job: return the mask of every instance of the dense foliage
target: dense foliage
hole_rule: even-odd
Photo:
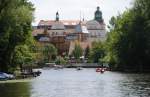
[[[54,62],[58,65],[65,65],[67,62],[63,57],[59,56],[55,59],[57,60]]]
[[[44,62],[49,62],[53,61],[54,58],[55,60],[54,56],[55,58],[57,54],[57,50],[55,46],[51,44],[48,44],[43,47],[43,51],[41,52],[43,52]]]
[[[9,68],[13,67],[15,64],[15,62],[21,62],[17,59],[25,52],[29,50],[29,49],[27,46],[29,45],[25,43],[28,41],[30,41],[31,33],[31,25],[33,18],[33,13],[34,9],[32,4],[27,0],[0,0],[0,71],[5,71],[7,72]],[[18,49],[23,49],[24,52],[20,52]],[[29,55],[24,55],[27,56],[31,56]],[[18,57],[18,58],[14,58],[14,57]]]
[[[109,25],[110,30],[106,44],[107,56],[105,56],[104,60],[110,63],[113,68],[120,70],[127,71],[150,71],[150,28],[150,10],[149,12],[150,6],[150,1],[148,0],[135,0],[134,5],[131,9],[129,9],[122,14],[117,16],[118,17],[112,17],[112,19],[110,21],[110,27]]]
[[[90,57],[90,60],[94,63],[102,63],[102,60],[105,54],[105,51],[103,42],[100,41],[96,42],[96,41],[92,43],[92,46],[89,57]]]

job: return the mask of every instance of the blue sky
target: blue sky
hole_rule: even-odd
[[[55,13],[58,11],[60,14],[60,19],[71,20],[73,19],[74,20],[80,19],[80,15],[86,19],[84,20],[92,20],[94,17],[94,13],[96,9],[97,6],[100,6],[100,8],[103,13],[103,17],[106,24],[108,25],[108,23],[111,17],[114,16],[118,15],[118,13],[121,13],[127,9],[125,8],[128,8],[132,6],[132,4],[133,0],[30,0],[34,5],[34,6],[36,9],[34,14],[35,16],[35,20],[33,24],[33,25],[37,25],[40,20],[48,20],[55,19]]]

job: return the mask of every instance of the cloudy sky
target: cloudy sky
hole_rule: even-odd
[[[81,16],[85,18],[85,20],[90,20],[94,18],[94,13],[96,9],[97,6],[100,6],[100,8],[103,13],[103,17],[106,24],[108,24],[109,21],[112,16],[116,16],[119,13],[121,13],[127,9],[125,8],[128,8],[132,6],[132,1],[134,0],[30,0],[34,5],[35,9],[36,7],[35,16],[35,20],[33,24],[33,25],[37,25],[40,20],[46,20],[55,19],[55,13],[58,11],[60,14],[60,19],[70,20],[74,19],[75,20],[80,19],[80,15]]]

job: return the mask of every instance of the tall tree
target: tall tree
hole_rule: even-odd
[[[25,44],[26,40],[28,40],[28,36],[29,38],[31,35],[31,25],[33,18],[33,13],[34,9],[32,3],[27,0],[1,0],[0,3],[0,70],[3,71],[8,71],[8,67],[11,67],[12,63],[12,61],[14,53],[16,46],[21,44]]]
[[[150,60],[150,32],[150,21],[150,13],[148,10],[150,7],[150,1],[148,0],[135,0],[135,2],[133,8],[129,9],[123,13],[123,14],[116,17],[115,18],[113,17],[110,23],[111,24],[110,33],[109,33],[106,46],[107,50],[107,57],[106,57],[109,61],[111,63],[116,64],[118,65],[115,65],[116,68],[122,70],[128,70],[141,71],[150,69]]]
[[[90,52],[90,48],[91,47],[87,46],[84,53],[85,58],[89,58]]]
[[[92,43],[92,47],[90,53],[90,60],[91,58],[92,62],[97,63],[99,63],[99,59],[103,59],[105,52],[103,44],[101,41],[97,42],[96,41]]]
[[[57,49],[54,45],[50,44],[48,44],[44,46],[43,50],[43,54],[45,58],[45,60],[49,61],[48,62],[52,61],[52,56],[56,56],[57,54]]]
[[[74,49],[72,53],[75,58],[78,59],[82,56],[83,52],[83,50],[78,42],[76,42],[75,45]]]

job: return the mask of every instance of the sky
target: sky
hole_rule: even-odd
[[[28,0],[31,1],[34,5],[34,6],[36,9],[34,13],[35,21],[34,19],[33,25],[36,26],[40,20],[53,20],[55,19],[55,15],[57,11],[59,12],[60,16],[60,20],[79,20],[80,18],[84,18],[86,20],[92,20],[94,17],[94,12],[96,11],[96,7],[99,6],[103,14],[103,17],[106,24],[107,25],[109,24],[109,20],[110,20],[112,16],[116,16],[120,13],[123,13],[126,9],[131,7],[132,5],[133,0]]]

